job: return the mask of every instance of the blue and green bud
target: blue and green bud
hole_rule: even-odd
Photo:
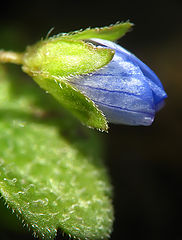
[[[23,70],[28,74],[45,90],[53,96],[81,122],[89,127],[96,128],[104,131],[108,131],[108,122],[121,124],[134,125],[151,125],[154,119],[155,113],[164,105],[164,100],[167,96],[160,81],[153,71],[131,53],[113,42],[120,38],[131,28],[132,24],[128,22],[117,24],[102,28],[87,29],[83,31],[78,31],[67,34],[62,34],[42,40],[34,45],[27,48],[24,54],[17,57],[17,63],[21,62]]]

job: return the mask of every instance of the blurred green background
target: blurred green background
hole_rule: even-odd
[[[111,240],[121,239],[126,240],[137,238],[141,240],[165,239],[182,240],[182,207],[181,203],[182,197],[182,159],[181,155],[182,147],[181,141],[182,129],[182,35],[182,1],[165,1],[159,0],[145,1],[62,1],[35,1],[11,1],[1,2],[0,27],[0,49],[23,51],[26,45],[30,45],[46,35],[49,30],[54,27],[53,34],[77,30],[81,28],[103,26],[122,20],[129,20],[135,24],[134,29],[118,42],[135,54],[155,71],[161,80],[168,95],[165,107],[157,114],[154,124],[150,127],[133,127],[118,125],[110,125],[109,134],[103,134],[106,142],[106,161],[114,187],[115,224]],[[6,223],[13,221],[8,211],[6,222],[1,211],[0,225],[1,239],[35,239],[29,234],[12,229]]]

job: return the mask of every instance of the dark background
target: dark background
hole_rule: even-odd
[[[150,127],[133,127],[118,125],[110,125],[109,134],[104,134],[107,146],[106,159],[114,187],[115,224],[111,240],[121,239],[126,240],[132,240],[137,238],[141,240],[156,240],[161,239],[182,240],[182,189],[182,180],[181,176],[182,170],[182,159],[181,155],[182,147],[181,141],[182,131],[182,28],[182,1],[120,1],[58,1],[12,1],[1,2],[0,21],[0,31],[4,33],[1,40],[6,44],[2,48],[22,51],[27,44],[31,44],[43,37],[45,37],[50,28],[55,27],[53,34],[77,30],[81,28],[102,26],[128,19],[135,24],[134,29],[118,42],[123,46],[134,53],[154,70],[161,80],[168,95],[165,107],[157,114],[154,124]],[[15,233],[4,231],[3,239],[33,239],[32,235],[19,235]]]

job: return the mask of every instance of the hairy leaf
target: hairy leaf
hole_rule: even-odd
[[[11,76],[7,76],[2,67],[0,67],[0,172],[0,192],[7,205],[9,205],[33,231],[36,235],[46,238],[54,238],[58,228],[73,237],[83,239],[100,239],[107,238],[111,232],[113,217],[113,211],[111,203],[111,188],[106,170],[101,160],[101,156],[99,136],[91,130],[84,128],[71,116],[60,110],[59,104],[46,94],[41,91],[37,86],[25,79],[21,80],[22,76],[15,78],[14,72]]]

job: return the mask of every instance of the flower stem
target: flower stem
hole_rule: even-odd
[[[22,64],[23,60],[22,62],[23,55],[24,54],[16,52],[10,51],[8,51],[0,50],[0,63],[11,63],[18,64]]]

